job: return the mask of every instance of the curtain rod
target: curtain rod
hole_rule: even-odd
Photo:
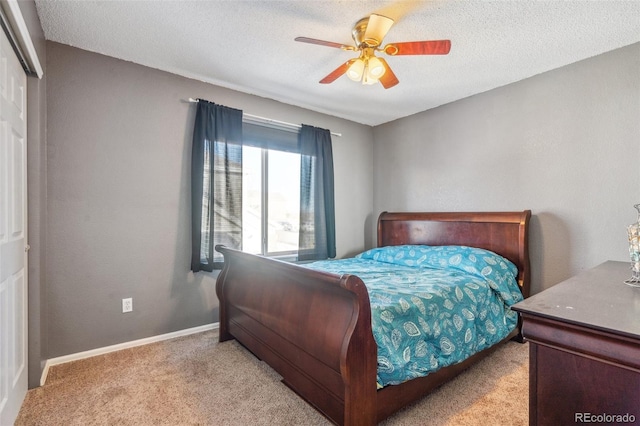
[[[248,121],[252,121],[256,123],[262,124],[263,123],[272,124],[300,129],[301,125],[286,122],[268,118],[250,114],[243,112],[243,118],[248,118]],[[188,102],[196,103],[200,100],[189,97]],[[331,132],[331,135],[341,137],[342,135],[341,133]]]

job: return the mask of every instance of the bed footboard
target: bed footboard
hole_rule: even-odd
[[[369,297],[365,285],[358,277],[351,275],[340,276],[312,270],[295,265],[219,246],[215,248],[225,256],[224,268],[217,279],[216,290],[220,303],[220,341],[236,339],[281,375],[288,386],[337,424],[376,424],[376,388],[377,350],[372,332]]]

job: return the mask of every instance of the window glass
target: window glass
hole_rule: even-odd
[[[243,198],[242,203],[243,207],[242,214],[243,240],[242,246],[243,251],[254,254],[262,254],[262,149],[253,147],[245,146],[243,150]]]
[[[249,146],[245,146],[243,152],[243,222],[243,251],[255,254],[276,255],[296,254],[298,249],[300,204],[300,154]]]
[[[268,238],[267,250],[269,254],[284,253],[297,253],[299,236],[300,196],[300,155],[282,151],[268,150],[268,216]]]

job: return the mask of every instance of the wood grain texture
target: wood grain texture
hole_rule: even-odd
[[[461,364],[443,368],[433,375],[376,391],[377,349],[371,327],[371,314],[368,291],[360,278],[347,274],[341,276],[308,269],[292,264],[248,254],[218,246],[225,259],[225,266],[218,279],[216,289],[220,304],[220,340],[235,338],[280,374],[286,384],[333,422],[348,425],[370,425],[375,424],[439,386],[491,352],[487,349]],[[421,244],[459,244],[489,247],[523,267],[521,274],[522,288],[528,295],[529,274],[527,242],[528,224],[531,212],[527,211],[512,213],[381,213],[378,223],[378,245]]]
[[[608,261],[567,280],[512,306],[512,310],[519,312],[522,319],[522,335],[530,344],[530,425],[564,424],[593,422],[576,416],[609,414],[633,416],[632,424],[640,419],[640,325],[634,316],[637,290],[622,283],[629,273],[628,263]],[[597,424],[625,423],[630,421],[605,420]]]
[[[399,80],[390,67],[387,62],[384,58],[378,58],[383,64],[385,68],[385,73],[381,76],[379,80],[385,89],[388,89],[398,84]]]
[[[345,45],[340,43],[322,40],[313,38],[305,37],[297,37],[293,40],[301,42],[318,45],[335,48],[345,49],[349,50],[354,48],[351,46]]]
[[[435,40],[431,41],[424,41],[404,42],[392,43],[384,47],[384,52],[392,56],[401,55],[445,55],[450,52],[451,44],[450,40]]]
[[[357,59],[352,59],[347,61],[341,65],[321,80],[320,81],[321,84],[328,84],[334,82],[338,78],[345,74],[349,68]]]

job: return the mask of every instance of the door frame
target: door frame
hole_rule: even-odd
[[[26,128],[25,145],[30,145],[30,140],[35,135],[37,144],[42,144],[38,136],[39,132],[29,133],[30,126],[35,126],[39,121],[39,115],[33,116],[26,111],[30,91],[34,88],[40,87],[39,82],[28,84],[29,79],[42,79],[44,73],[26,22],[22,13],[18,0],[0,0],[0,30],[5,33],[13,50],[17,57],[19,62],[27,77],[24,96],[26,120],[25,124]],[[31,293],[32,289],[28,279],[28,260],[29,236],[28,225],[30,214],[28,209],[29,199],[27,186],[29,171],[28,151],[26,149],[23,166],[25,191],[24,206],[25,210],[24,223],[25,266],[24,277],[24,293]],[[30,321],[32,317],[30,311],[31,299],[30,295],[25,302],[25,345],[24,349],[26,358],[25,374],[30,376],[33,371],[31,367],[32,363],[42,364],[40,352],[31,354],[29,347]],[[39,38],[42,30],[37,19],[35,2],[23,2],[22,7],[30,21],[31,28]],[[28,383],[34,382],[31,378],[27,378]],[[40,310],[39,304],[34,310]],[[42,371],[42,366],[40,366],[39,376]],[[31,359],[33,355],[36,359]]]
[[[40,79],[43,75],[43,69],[40,62],[26,23],[19,6],[18,0],[0,0],[0,12],[2,16],[2,27],[13,45],[19,60],[20,60],[28,76],[34,76]]]

